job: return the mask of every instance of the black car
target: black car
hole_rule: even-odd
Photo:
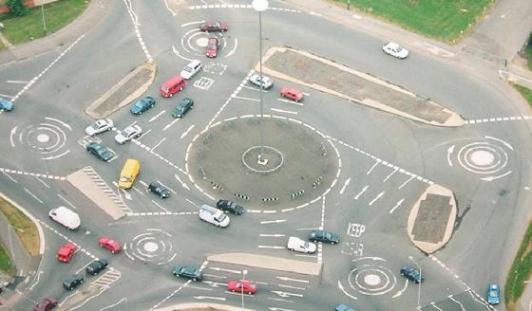
[[[77,274],[73,274],[64,280],[63,285],[63,287],[67,290],[72,290],[76,288],[84,282],[84,277],[81,275]]]
[[[339,235],[336,234],[328,231],[322,230],[314,230],[310,233],[309,238],[309,240],[313,242],[323,242],[333,244],[335,244],[339,243],[340,237],[339,239]]]
[[[405,266],[401,268],[400,273],[400,274],[404,276],[408,279],[415,282],[417,284],[423,282],[424,278],[421,274],[416,268],[409,266]]]
[[[179,277],[187,278],[191,279],[195,281],[201,281],[203,276],[202,277],[202,272],[198,269],[194,267],[190,266],[176,266],[172,272],[174,276]]]
[[[220,200],[216,203],[216,207],[221,210],[225,212],[229,212],[234,214],[237,215],[241,215],[244,213],[244,209],[242,206],[238,205],[234,202],[227,200]]]
[[[193,107],[194,103],[194,101],[190,98],[186,97],[181,100],[173,110],[171,115],[175,118],[181,118]]]
[[[86,149],[91,153],[101,160],[106,161],[108,161],[113,158],[114,154],[106,147],[104,145],[93,142],[92,142],[87,145]]]
[[[169,197],[170,195],[170,191],[160,183],[156,181],[155,181],[151,183],[150,183],[148,187],[149,190],[153,193],[164,199]]]
[[[108,263],[105,259],[100,259],[92,262],[86,267],[86,270],[87,274],[92,275],[96,275],[107,267]]]

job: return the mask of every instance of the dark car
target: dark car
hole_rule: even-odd
[[[205,55],[209,58],[216,58],[217,56],[219,46],[219,42],[218,38],[214,37],[210,37],[208,40],[207,47],[206,45],[205,51]]]
[[[242,206],[238,205],[234,202],[227,200],[220,200],[216,203],[216,207],[221,210],[232,213],[236,215],[241,215],[244,213],[244,209]]]
[[[349,306],[344,304],[339,304],[341,305],[336,306],[335,311],[356,311],[355,309]]]
[[[193,108],[194,102],[191,98],[186,97],[181,100],[173,110],[171,115],[175,118],[182,118],[189,110]]]
[[[156,181],[149,183],[148,189],[153,193],[164,199],[170,197],[170,191],[160,183]]]
[[[322,230],[314,230],[310,233],[309,238],[309,240],[315,242],[323,242],[333,244],[338,244],[340,240],[339,235],[328,231]]]
[[[45,298],[41,300],[40,300],[38,304],[34,307],[33,311],[49,311],[55,308],[56,307],[58,303],[56,299],[54,298]]]
[[[416,268],[410,266],[406,266],[402,268],[401,267],[400,274],[404,276],[408,279],[415,282],[416,284],[420,283],[424,281],[424,277],[421,274]]]
[[[64,280],[63,285],[63,287],[67,290],[72,290],[76,288],[84,282],[84,277],[78,274],[73,274]]]
[[[104,145],[93,142],[87,145],[86,149],[95,156],[99,159],[104,161],[108,161],[114,157],[114,154],[106,147]]]
[[[226,22],[220,21],[206,21],[206,22],[200,25],[200,31],[205,32],[224,32],[228,31],[228,25]]]
[[[86,270],[87,274],[92,275],[96,275],[103,270],[108,266],[108,264],[107,260],[103,259],[99,259],[90,263],[86,268]]]
[[[187,278],[191,279],[195,281],[201,281],[202,279],[202,274],[200,270],[194,267],[190,266],[176,266],[172,272],[174,276],[179,277]]]
[[[134,103],[130,109],[130,112],[135,115],[139,115],[154,107],[155,103],[155,99],[150,96],[146,96]]]

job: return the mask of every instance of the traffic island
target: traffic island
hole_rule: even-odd
[[[252,309],[245,308],[239,307],[229,306],[213,303],[185,303],[177,305],[161,308],[156,309],[153,311],[252,311]]]
[[[442,186],[433,184],[429,186],[416,202],[411,210],[408,218],[407,229],[409,237],[415,246],[425,253],[430,254],[435,252],[443,247],[450,239],[452,235],[457,214],[456,201],[453,192]]]
[[[463,118],[458,114],[438,104],[427,97],[418,95],[402,87],[383,80],[369,74],[361,72],[316,55],[303,51],[287,48],[275,47],[268,50],[263,60],[263,72],[272,76],[309,87],[347,100],[352,102],[374,108],[406,118],[431,125],[447,127],[457,127],[465,124]]]

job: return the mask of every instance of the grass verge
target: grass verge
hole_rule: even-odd
[[[36,225],[27,217],[22,212],[12,205],[2,197],[0,195],[0,210],[8,219],[13,228],[17,234],[22,243],[30,255],[35,256],[39,254],[39,249],[40,243],[39,234]]]
[[[529,69],[532,70],[532,32],[529,36],[529,38],[527,44],[525,48],[525,56],[527,60]]]
[[[0,271],[4,272],[4,273],[8,274],[11,272],[12,268],[11,261],[9,256],[6,250],[2,244],[0,242]]]
[[[410,30],[438,39],[454,43],[475,24],[489,6],[496,1],[492,0],[462,0],[458,1],[440,0],[334,0],[337,2],[347,3],[363,11],[383,18],[398,24]]]
[[[532,107],[532,90],[524,86],[518,84],[512,83],[510,84],[526,99],[531,107]]]
[[[526,286],[525,281],[529,280],[532,270],[532,223],[529,223],[527,231],[522,241],[508,275],[505,288],[505,299],[508,311],[516,310],[516,304],[523,293]]]
[[[43,15],[40,6],[31,9],[27,15],[15,18],[10,18],[4,14],[0,18],[5,27],[3,34],[12,44],[16,44],[29,41],[43,37],[60,29],[71,22],[83,12],[88,5],[88,1],[84,0],[63,0],[45,5],[44,6],[44,18],[46,26],[46,31],[44,30]]]

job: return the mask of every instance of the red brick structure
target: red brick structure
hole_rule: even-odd
[[[5,3],[6,3],[6,0],[0,0],[0,13],[5,13],[9,12],[9,8],[8,7]],[[27,7],[31,8],[35,6],[34,0],[25,0],[24,2],[26,7]]]

